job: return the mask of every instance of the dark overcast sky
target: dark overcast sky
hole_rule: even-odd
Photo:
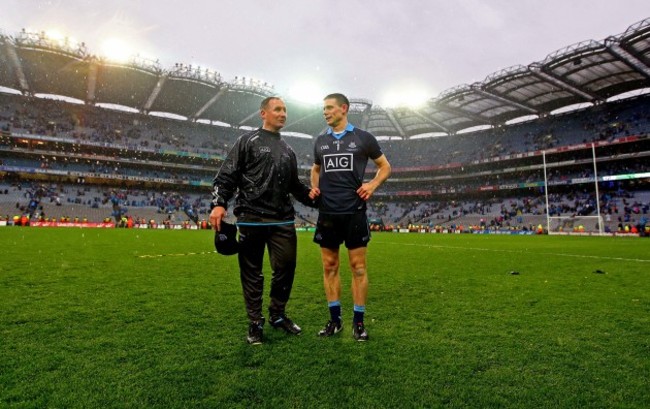
[[[610,35],[622,33],[628,26],[650,16],[650,1],[646,0],[535,0],[373,0],[282,0],[268,1],[246,0],[193,0],[177,1],[155,0],[2,0],[0,27],[6,34],[15,34],[23,27],[35,30],[55,30],[85,42],[92,53],[100,54],[105,41],[110,38],[120,39],[141,54],[158,58],[166,68],[177,62],[197,64],[220,72],[227,81],[239,76],[254,77],[274,84],[279,94],[286,95],[298,84],[316,84],[322,93],[343,92],[352,97],[368,98],[380,104],[389,105],[388,94],[415,89],[431,98],[452,87],[484,80],[487,75],[509,66],[543,60],[549,53],[584,40],[601,40]]]

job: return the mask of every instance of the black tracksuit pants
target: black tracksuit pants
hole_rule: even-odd
[[[297,240],[295,226],[291,224],[265,226],[261,225],[252,226],[238,225],[239,231],[239,250],[238,257],[242,287],[248,318],[252,321],[258,321],[262,319],[262,303],[264,284],[263,263],[265,248],[268,247],[272,272],[269,311],[271,316],[283,314],[291,292],[296,268]]]

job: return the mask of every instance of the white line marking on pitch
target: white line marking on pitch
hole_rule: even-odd
[[[517,253],[527,253],[529,251],[480,248],[469,247],[453,246],[431,245],[425,244],[403,243],[377,241],[377,243],[396,245],[413,246],[434,248],[447,249],[453,249],[470,250],[494,252]],[[534,254],[582,258],[586,258],[610,260],[622,261],[641,262],[650,262],[650,259],[639,259],[616,257],[585,255],[562,253],[538,252]]]
[[[200,255],[211,254],[215,254],[218,252],[214,251],[206,251],[208,252],[193,253],[195,252],[183,253],[162,254],[150,255],[139,255],[135,257],[142,258],[152,258],[181,256]]]

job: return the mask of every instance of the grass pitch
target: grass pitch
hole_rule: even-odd
[[[370,291],[366,319],[371,341],[357,344],[351,336],[352,305],[346,252],[342,250],[344,332],[331,339],[320,339],[315,335],[329,317],[322,287],[319,251],[308,233],[300,234],[298,269],[288,313],[303,329],[303,336],[292,337],[265,326],[265,345],[251,347],[243,341],[247,327],[236,258],[213,254],[211,231],[48,229],[0,227],[0,407],[157,408],[205,407],[232,408],[263,407],[294,408],[362,407],[373,408],[436,407],[517,408],[650,407],[650,239],[533,236],[529,237],[375,233],[369,249]],[[270,274],[267,266],[266,306]]]

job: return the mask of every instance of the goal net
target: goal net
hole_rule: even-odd
[[[599,234],[603,219],[601,216],[593,215],[588,216],[555,216],[549,217],[549,229],[548,234],[551,235],[587,234],[591,235],[595,234]]]

